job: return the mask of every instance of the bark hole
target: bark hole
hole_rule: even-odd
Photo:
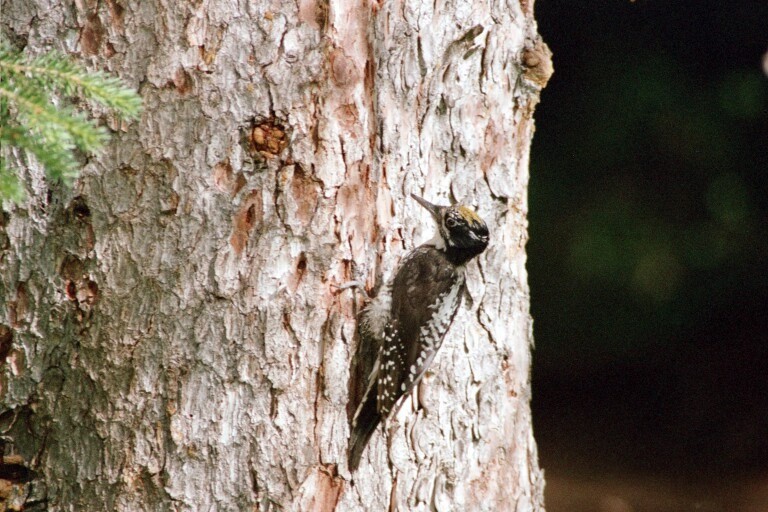
[[[0,324],[0,366],[4,365],[6,358],[10,352],[13,342],[13,330],[8,326],[4,324]]]
[[[253,153],[257,153],[268,158],[273,158],[280,154],[287,146],[287,141],[285,129],[273,119],[258,123],[252,130],[250,136],[250,146]]]
[[[237,255],[240,255],[245,247],[247,243],[250,232],[256,225],[261,223],[262,217],[262,195],[260,190],[253,190],[233,218],[233,234],[231,235],[230,242]]]
[[[299,281],[301,280],[307,267],[307,261],[305,253],[301,253],[297,263],[296,270]]]
[[[20,484],[28,482],[35,478],[35,473],[24,465],[24,459],[18,455],[2,456],[2,463],[0,463],[0,482],[7,482],[6,486],[0,484],[0,500],[4,500],[11,496],[10,490],[7,486],[15,484]],[[7,510],[16,510],[10,508]]]
[[[91,212],[84,197],[82,196],[77,196],[70,202],[70,210],[74,218],[81,221],[85,221],[86,219],[90,218]]]
[[[74,281],[68,280],[65,287],[66,294],[69,300],[73,302],[77,300],[77,287]]]

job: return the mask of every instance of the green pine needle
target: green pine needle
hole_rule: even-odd
[[[92,72],[56,52],[31,58],[0,44],[0,199],[20,200],[23,196],[23,189],[19,180],[20,169],[9,166],[6,152],[12,147],[20,148],[27,156],[32,156],[44,167],[49,178],[71,183],[79,173],[79,165],[74,153],[76,149],[90,154],[101,149],[108,139],[108,131],[67,104],[66,98],[81,98],[104,106],[126,119],[137,119],[141,112],[141,99],[135,91],[126,87],[121,80],[102,72]]]

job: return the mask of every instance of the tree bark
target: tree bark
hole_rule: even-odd
[[[0,5],[2,31],[30,54],[57,48],[117,74],[138,87],[146,105],[141,121],[127,125],[101,112],[94,113],[115,132],[105,153],[87,160],[73,191],[45,181],[34,161],[26,167],[27,202],[17,207],[6,204],[0,223],[0,347],[5,364],[0,375],[0,433],[6,436],[5,451],[36,473],[0,489],[5,503],[50,510],[542,510],[543,477],[538,465],[529,409],[531,326],[525,266],[528,157],[533,128],[532,113],[551,70],[548,52],[536,33],[531,2],[303,0],[297,2],[198,0],[96,1],[4,0]],[[433,231],[411,191],[439,203],[460,198],[475,206],[491,228],[491,246],[468,270],[468,295],[418,396],[374,436],[358,472],[350,474],[346,465],[349,429],[348,386],[360,298],[334,287],[355,278],[373,288],[391,274],[400,258]]]

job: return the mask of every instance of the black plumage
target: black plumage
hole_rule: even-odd
[[[421,246],[411,253],[396,275],[392,287],[391,317],[384,330],[384,342],[380,359],[383,370],[382,377],[378,379],[377,393],[378,409],[382,416],[386,417],[399,397],[409,392],[432,361],[458,309],[464,289],[464,272],[448,261],[445,251],[426,245]]]
[[[367,384],[367,390],[353,418],[349,457],[350,470],[356,469],[366,445],[379,423],[391,414],[400,398],[408,394],[420,380],[432,362],[459,308],[465,288],[465,264],[485,249],[488,243],[488,231],[486,225],[475,212],[463,205],[438,206],[413,196],[423,206],[429,210],[438,225],[438,236],[408,254],[397,270],[394,278],[361,313],[360,324],[361,343],[380,347],[377,360]]]

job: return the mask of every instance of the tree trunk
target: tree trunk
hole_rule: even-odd
[[[542,510],[542,483],[531,426],[529,376],[531,331],[525,261],[528,161],[533,109],[550,71],[548,51],[538,38],[530,2],[300,0],[296,2],[196,0],[98,1],[3,0],[0,27],[12,42],[38,54],[53,46],[117,74],[138,87],[146,105],[141,121],[129,125],[97,112],[114,133],[106,152],[87,161],[73,191],[44,181],[35,163],[27,165],[28,201],[22,206],[6,205],[0,223],[0,351],[5,361],[0,378],[0,434],[6,435],[5,452],[36,472],[0,486],[5,501],[43,510],[403,510]],[[491,246],[468,270],[468,295],[418,396],[374,435],[357,473],[347,471],[349,363],[356,349],[355,318],[361,299],[334,286],[356,278],[372,289],[390,275],[400,258],[433,231],[423,210],[408,197],[412,191],[438,203],[460,198],[475,206],[491,229]]]

